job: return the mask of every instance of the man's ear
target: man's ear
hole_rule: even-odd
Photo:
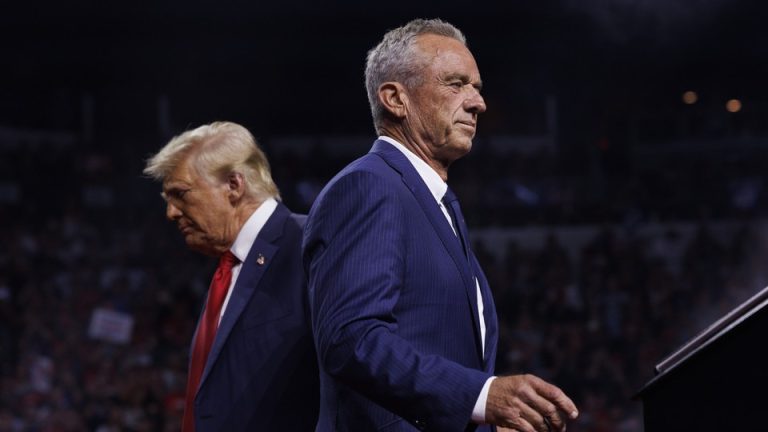
[[[246,189],[245,181],[244,177],[241,173],[237,172],[231,172],[227,178],[227,185],[228,193],[230,198],[230,202],[235,203],[241,199],[245,195]]]
[[[380,102],[387,112],[397,118],[404,118],[408,111],[408,96],[405,88],[400,82],[385,82],[380,85],[378,89],[378,97]]]

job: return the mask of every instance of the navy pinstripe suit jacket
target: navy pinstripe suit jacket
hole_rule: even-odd
[[[429,190],[405,156],[390,144],[378,140],[368,154],[350,164],[328,183],[313,205],[305,228],[303,245],[304,263],[308,276],[313,331],[321,369],[321,407],[317,431],[398,431],[431,430],[445,432],[473,429],[470,423],[471,412],[484,383],[492,374],[496,352],[498,328],[492,297],[487,281],[474,256],[466,257],[459,241]],[[475,275],[483,294],[487,330],[485,357],[482,353],[478,315]]]

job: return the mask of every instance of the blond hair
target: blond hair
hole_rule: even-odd
[[[252,135],[244,126],[231,122],[214,122],[185,132],[173,138],[158,152],[149,159],[143,173],[159,181],[163,181],[177,166],[188,158],[192,158],[191,165],[198,173],[210,182],[224,182],[231,173],[240,173],[245,180],[246,195],[261,200],[271,196],[279,199],[279,191],[272,178],[268,160]]]

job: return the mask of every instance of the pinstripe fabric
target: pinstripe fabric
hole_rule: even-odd
[[[308,274],[313,331],[321,365],[321,411],[317,431],[410,431],[414,430],[461,431],[468,427],[473,406],[485,381],[491,374],[496,352],[497,324],[490,289],[474,256],[468,261],[448,222],[424,183],[402,153],[386,142],[377,141],[369,154],[352,163],[327,184],[311,210],[304,233],[304,264]],[[474,275],[478,277],[483,295],[487,328],[485,360],[481,352]]]

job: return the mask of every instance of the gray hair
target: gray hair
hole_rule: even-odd
[[[415,19],[400,27],[387,32],[380,43],[368,52],[365,71],[365,83],[375,129],[379,134],[381,123],[386,113],[378,98],[378,90],[382,83],[394,81],[398,82],[410,89],[420,84],[421,74],[418,73],[425,65],[422,59],[418,58],[415,44],[417,35],[432,34],[456,39],[466,45],[466,39],[462,32],[451,24],[439,19]]]
[[[185,132],[173,138],[157,153],[149,159],[143,173],[159,181],[164,181],[178,165],[189,157],[193,157],[191,166],[204,178],[210,182],[223,181],[233,172],[239,173],[245,178],[246,195],[260,200],[269,197],[279,198],[279,191],[272,178],[268,160],[249,131],[241,125],[230,122],[215,122]]]

